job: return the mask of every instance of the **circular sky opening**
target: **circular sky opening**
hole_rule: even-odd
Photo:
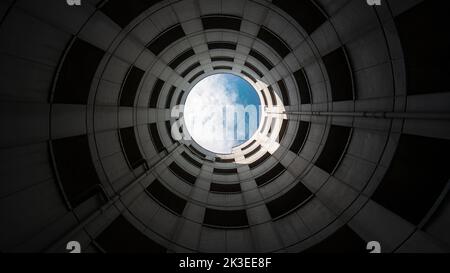
[[[204,148],[212,152],[222,154],[228,154],[232,152],[232,148],[245,142],[252,137],[259,125],[260,119],[260,100],[258,95],[252,85],[241,77],[231,74],[223,73],[209,76],[200,81],[192,88],[187,97],[184,108],[184,119],[186,127],[190,135],[195,142]]]

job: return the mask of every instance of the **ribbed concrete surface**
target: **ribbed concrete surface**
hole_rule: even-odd
[[[303,251],[364,252],[367,241],[380,241],[384,252],[448,252],[450,243],[448,193],[450,138],[449,121],[450,97],[446,80],[449,41],[445,23],[447,9],[441,1],[382,1],[382,6],[372,7],[359,0],[311,0],[296,1],[276,0],[82,1],[82,5],[70,7],[62,0],[37,1],[0,1],[0,97],[1,103],[0,166],[0,250],[4,252],[64,251],[67,241],[78,240],[87,252],[141,251],[160,252],[298,252]],[[171,109],[184,102],[191,88],[203,78],[219,72],[233,73],[249,81],[257,90],[265,110],[257,133],[229,155],[216,155],[188,140],[176,141],[170,136],[168,128],[179,119],[171,117]],[[419,29],[410,23],[424,21]]]

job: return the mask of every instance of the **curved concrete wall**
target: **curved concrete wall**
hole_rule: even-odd
[[[0,217],[1,221],[0,250],[6,252],[64,252],[67,241],[78,240],[88,252],[144,251],[157,252],[364,252],[366,241],[380,241],[384,252],[445,252],[449,251],[448,158],[450,147],[449,115],[450,97],[445,79],[448,42],[445,30],[445,6],[437,1],[383,1],[382,6],[372,7],[360,0],[316,1],[254,0],[82,1],[82,5],[69,7],[64,1],[25,1],[3,1],[0,5],[0,34],[1,162]],[[179,119],[171,116],[171,108],[184,102],[191,88],[204,77],[223,72],[240,75],[255,87],[265,108],[261,127],[255,135],[228,155],[216,155],[188,140],[175,141],[168,130]],[[411,23],[416,20],[427,20],[418,30]]]

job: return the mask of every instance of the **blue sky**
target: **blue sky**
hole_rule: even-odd
[[[238,90],[237,95],[237,103],[244,105],[255,105],[259,106],[260,104],[259,98],[253,87],[245,80],[238,76],[231,74],[217,74],[222,78],[226,80],[230,88],[227,92],[234,92],[231,90]]]
[[[243,143],[251,137],[259,125],[259,114],[260,101],[258,95],[250,84],[245,80],[232,74],[215,74],[204,79],[194,86],[187,98],[184,111],[184,116],[187,128],[194,141],[203,147],[211,151],[218,153],[230,153],[232,148],[237,145]]]

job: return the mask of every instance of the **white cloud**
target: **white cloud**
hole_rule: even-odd
[[[190,92],[184,108],[184,117],[187,128],[194,141],[206,149],[218,153],[230,153],[232,148],[241,142],[234,137],[235,126],[235,122],[224,122],[224,109],[228,106],[238,104],[238,92],[235,85],[230,83],[224,74],[217,74],[208,77],[198,83]]]

